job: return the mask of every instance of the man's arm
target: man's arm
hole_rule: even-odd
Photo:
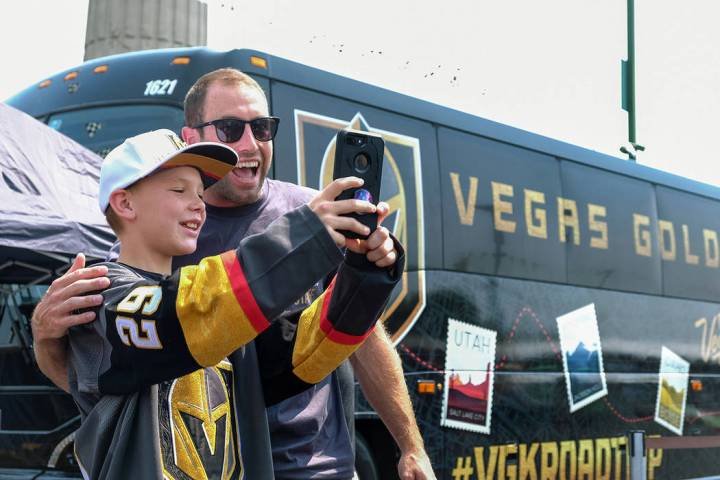
[[[65,336],[69,327],[93,321],[95,312],[74,313],[77,309],[92,308],[102,303],[102,295],[86,295],[87,293],[105,288],[109,285],[109,280],[104,275],[108,272],[105,266],[85,268],[85,257],[81,252],[76,257],[68,272],[54,281],[34,310],[31,322],[35,357],[41,372],[60,388],[67,392],[69,391],[66,356],[67,340]]]
[[[67,360],[67,340],[65,336],[61,338],[51,339],[40,341],[34,341],[33,345],[36,361],[42,373],[54,383],[59,388],[70,394],[68,379]]]
[[[397,467],[401,480],[416,480],[435,479],[429,459],[425,451],[423,441],[416,422],[404,377],[400,360],[383,327],[379,325],[360,348],[354,353],[350,360],[365,397],[376,411],[400,448],[402,456]]]

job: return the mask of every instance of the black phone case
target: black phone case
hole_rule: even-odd
[[[364,181],[364,185],[358,189],[350,189],[343,192],[338,196],[337,200],[357,198],[362,198],[362,191],[359,195],[358,190],[366,190],[370,195],[370,199],[364,198],[374,204],[379,203],[384,151],[384,142],[381,136],[373,133],[349,129],[344,129],[337,132],[333,179],[351,176],[361,177]],[[377,227],[377,214],[353,214],[348,215],[364,224],[373,232]],[[348,238],[366,238],[368,237],[348,231],[340,231]],[[361,168],[365,165],[361,160],[357,160],[359,155],[364,155],[368,160],[367,169]]]

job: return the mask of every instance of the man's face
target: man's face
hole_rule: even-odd
[[[220,202],[226,206],[239,206],[254,203],[259,199],[262,187],[271,165],[273,152],[272,141],[262,142],[255,139],[249,124],[246,124],[244,133],[238,141],[226,144],[238,153],[239,161],[235,169],[224,177],[205,193],[210,203],[219,197]],[[236,118],[248,121],[260,117],[265,117],[269,115],[267,103],[263,94],[255,88],[242,85],[227,85],[217,82],[209,86],[204,105],[202,123],[224,118]],[[184,128],[185,140],[191,144],[200,141],[212,141],[219,142],[214,125],[210,125],[198,130]]]

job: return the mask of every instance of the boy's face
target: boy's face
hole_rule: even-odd
[[[205,205],[202,198],[204,188],[199,171],[192,167],[177,167],[160,171],[140,181],[131,187],[133,207],[137,214],[133,227],[142,236],[142,240],[156,252],[169,256],[185,255],[195,251],[200,230],[206,218]]]

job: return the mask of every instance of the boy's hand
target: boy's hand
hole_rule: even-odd
[[[347,240],[338,230],[352,231],[361,235],[368,235],[371,231],[356,219],[342,215],[350,213],[375,213],[376,207],[369,202],[353,199],[335,201],[336,197],[345,190],[352,188],[357,188],[363,185],[363,180],[356,177],[347,177],[334,180],[309,202],[309,206],[324,224],[328,232],[339,248],[345,247]]]
[[[378,267],[389,267],[395,263],[398,255],[393,241],[387,228],[380,226],[382,222],[387,216],[389,212],[389,208],[388,204],[384,202],[380,202],[377,206],[378,220],[378,228],[371,234],[367,240],[355,239],[346,239],[346,247],[350,250],[356,253],[365,253],[368,261],[372,262]]]

